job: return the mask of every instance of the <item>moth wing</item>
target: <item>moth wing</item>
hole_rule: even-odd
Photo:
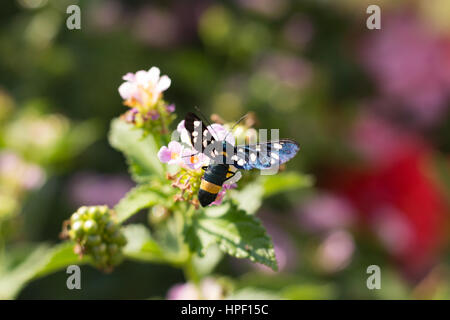
[[[189,134],[192,145],[197,152],[203,153],[208,146],[215,141],[213,136],[205,124],[198,116],[191,112],[188,112],[185,117],[185,127]],[[213,157],[213,155],[204,154],[209,157]]]
[[[235,149],[235,153],[232,159],[234,161],[233,165],[237,168],[246,170],[257,169],[267,169],[275,165],[280,165],[288,161],[296,155],[299,150],[299,146],[297,142],[289,139],[284,139],[282,140],[269,142],[260,144],[244,146],[237,146]]]

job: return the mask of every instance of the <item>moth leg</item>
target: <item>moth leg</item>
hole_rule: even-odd
[[[242,177],[242,173],[239,171],[228,171],[227,175],[229,172],[231,175],[229,178],[228,176],[224,182],[224,183],[229,184],[237,183],[241,178]]]
[[[229,180],[230,179],[235,176],[238,171],[232,172],[234,171],[229,171],[228,170],[227,175],[230,174],[231,174],[231,175],[227,177],[225,181]]]

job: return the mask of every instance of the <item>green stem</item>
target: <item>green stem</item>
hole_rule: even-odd
[[[190,253],[188,258],[185,263],[183,267],[184,274],[187,281],[191,282],[197,285],[200,283],[201,278],[199,274],[197,272],[195,266],[193,262],[193,258],[194,254]]]
[[[193,261],[195,253],[190,250],[189,246],[186,246],[186,250],[188,251],[187,258],[182,266],[182,267],[186,280],[195,284],[198,285],[201,279],[200,275],[197,273],[196,268]],[[192,217],[195,212],[195,208],[185,203],[184,214],[182,213],[183,227],[185,223],[189,223]],[[182,233],[182,229],[181,227],[180,237],[183,237]]]

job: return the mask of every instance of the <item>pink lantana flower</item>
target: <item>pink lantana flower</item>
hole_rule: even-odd
[[[161,162],[171,164],[177,164],[183,167],[195,170],[199,169],[203,166],[207,166],[209,163],[209,158],[204,155],[193,148],[191,143],[189,134],[184,125],[184,119],[176,126],[180,142],[172,141],[167,147],[163,146],[159,151],[158,156]],[[223,126],[219,124],[213,124],[207,127],[215,139],[219,141],[224,139],[226,137],[227,142],[233,145],[235,144],[235,139],[232,133],[231,133]],[[177,161],[168,161],[172,159],[177,159]],[[172,143],[176,142],[176,144]]]
[[[167,300],[219,300],[224,299],[227,294],[227,291],[225,287],[215,279],[210,277],[207,277],[201,281],[201,282],[198,286],[190,282],[186,283],[181,283],[177,284],[170,288],[167,294]]]
[[[210,204],[210,206],[213,205],[220,205],[222,202],[227,190],[234,189],[238,186],[234,183],[232,184],[224,183],[221,190],[220,191],[217,196],[215,201]]]
[[[207,164],[207,158],[203,154],[199,153],[191,147],[185,147],[180,143],[176,141],[172,141],[166,146],[162,146],[158,153],[158,157],[161,162],[171,164],[175,164],[187,169],[191,169],[196,170]]]
[[[171,164],[180,164],[182,155],[183,148],[181,144],[179,142],[175,141],[171,141],[166,148],[166,146],[161,147],[161,148],[158,153],[158,157],[161,162]]]
[[[148,71],[140,70],[135,73],[127,73],[122,79],[126,81],[119,87],[119,93],[127,105],[132,106],[139,105],[145,107],[152,106],[162,97],[162,92],[166,90],[170,87],[171,81],[167,75],[160,76],[160,70],[156,67],[152,67]]]

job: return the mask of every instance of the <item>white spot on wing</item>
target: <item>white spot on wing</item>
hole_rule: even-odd
[[[273,143],[274,149],[278,150],[282,149],[282,145],[279,143],[275,143],[274,144]]]
[[[256,155],[255,153],[251,153],[250,155],[250,159],[252,162],[256,161],[257,156]]]
[[[279,160],[279,155],[277,153],[273,153],[271,154],[272,158],[273,158],[277,160]]]
[[[239,159],[237,163],[239,166],[243,166],[245,162],[244,161],[243,159]]]
[[[199,127],[201,125],[201,121],[195,121],[193,122],[194,126],[195,127]]]
[[[192,136],[194,137],[198,136],[198,132],[197,131],[193,131],[195,132],[192,132]]]

